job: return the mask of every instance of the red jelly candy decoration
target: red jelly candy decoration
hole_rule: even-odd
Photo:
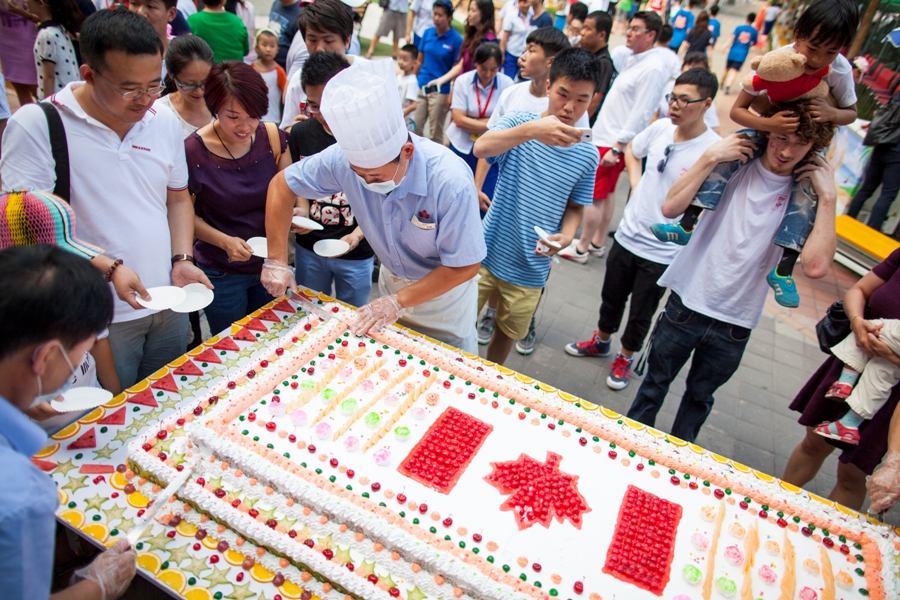
[[[739,503],[739,507],[744,510],[748,509],[748,505],[746,501],[742,500]]]
[[[167,438],[168,434],[169,433],[165,430],[161,430],[157,432],[156,436],[158,439],[163,440]]]
[[[448,390],[451,386],[451,382],[449,380],[445,380],[443,383],[443,387]]]
[[[423,503],[419,505],[418,509],[421,514],[426,514],[428,510],[428,505],[424,503]]]
[[[296,442],[297,437],[293,434],[290,434],[288,437],[289,442],[293,443]]]
[[[721,499],[724,498],[724,491],[720,489],[715,489],[714,491],[714,495],[717,499]]]
[[[329,462],[330,466],[334,468],[338,467],[339,461],[335,458],[331,458]]]
[[[209,562],[212,564],[216,564],[218,563],[220,559],[218,555],[213,555],[209,557]]]
[[[263,368],[265,368],[269,365],[268,360],[265,360],[265,359],[260,362],[260,366]]]
[[[346,475],[347,477],[352,479],[355,475],[355,471],[351,469],[349,469],[346,471]]]
[[[680,484],[680,480],[677,475],[673,475],[672,477],[671,475],[670,481],[673,485],[677,486]]]
[[[227,385],[228,389],[235,389],[236,385],[237,384],[233,381],[228,381]]]
[[[174,538],[176,534],[175,530],[173,530],[166,533],[167,537],[172,538]]]
[[[400,593],[399,589],[395,587],[391,587],[388,591],[389,595],[393,597],[399,597]]]
[[[304,329],[307,331],[310,331],[312,327],[313,326],[309,323],[307,323],[304,325]]]
[[[541,572],[542,566],[538,563],[533,563],[532,567],[535,572]]]
[[[400,359],[398,362],[399,366],[403,367],[406,366],[407,362],[405,359]]]
[[[788,524],[786,520],[782,518],[778,518],[776,522],[778,526],[782,528],[786,528]]]
[[[381,488],[380,483],[376,482],[375,482],[371,484],[371,489],[376,492],[378,492]]]
[[[580,581],[576,581],[573,586],[575,593],[580,594],[582,594],[584,590],[584,586],[582,582]]]
[[[323,554],[327,560],[331,560],[334,556],[334,552],[333,551],[329,549],[325,549],[324,551],[323,549]]]
[[[397,494],[396,498],[398,502],[398,503],[403,504],[406,502],[407,498],[405,494],[399,493],[401,494]]]
[[[374,574],[370,574],[367,578],[368,581],[373,584],[377,584],[379,580],[378,576]]]
[[[266,423],[266,430],[270,432],[274,432],[275,431],[277,426],[275,422],[271,421]]]
[[[377,357],[381,357],[383,354],[382,350],[376,350],[376,355]]]
[[[448,517],[442,521],[442,522],[445,527],[451,527],[453,523],[453,522],[452,518]]]
[[[196,416],[200,416],[203,412],[203,411],[202,407],[198,406],[193,409],[193,414]]]
[[[481,542],[483,538],[481,534],[480,533],[476,533],[474,534],[473,534],[472,538],[474,542],[479,543]]]
[[[236,576],[236,580],[239,582],[242,582],[244,578],[244,574],[243,572],[239,572]]]
[[[254,508],[252,508],[247,512],[250,517],[255,519],[259,514],[258,510]]]
[[[249,422],[254,422],[256,419],[257,418],[255,413],[251,412],[252,413],[249,413],[247,418]]]
[[[299,386],[298,382],[295,381],[290,384],[290,387],[293,389],[297,389]]]
[[[609,458],[612,459],[616,459],[617,455],[616,451],[612,450],[611,449],[608,453]]]
[[[281,347],[277,347],[275,351],[276,355],[280,356],[283,355],[284,351],[285,350]]]
[[[221,488],[217,488],[214,492],[214,495],[219,498],[223,498],[226,494],[225,490]]]
[[[586,446],[588,442],[586,438],[585,437],[581,437],[580,439],[579,437],[579,444],[582,446]]]
[[[767,511],[761,510],[759,512],[759,517],[763,519],[767,519],[768,518],[768,514]]]
[[[644,465],[643,463],[639,463],[635,466],[638,471],[642,471],[644,469]]]
[[[312,444],[311,444],[307,446],[308,450],[311,454],[316,452],[316,446]]]
[[[828,537],[824,537],[826,538],[823,538],[822,542],[828,549],[833,548],[835,544],[832,538]]]
[[[303,541],[304,545],[310,548],[313,548],[315,544],[315,542],[311,539],[307,539]]]
[[[839,549],[842,554],[847,555],[851,552],[849,548],[846,544],[842,544]]]
[[[315,370],[315,368],[313,367],[308,367],[307,372],[307,374],[311,375],[314,374]]]

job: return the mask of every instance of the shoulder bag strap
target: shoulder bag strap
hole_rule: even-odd
[[[55,164],[55,186],[53,193],[68,203],[70,202],[70,175],[69,158],[65,128],[57,108],[52,102],[38,102],[44,112],[48,123],[49,135],[52,156]]]
[[[278,127],[277,124],[270,122],[265,122],[264,124],[268,135],[269,143],[275,159],[276,166],[279,164],[282,152]]]

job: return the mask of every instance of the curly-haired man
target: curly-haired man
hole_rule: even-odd
[[[691,242],[679,253],[657,283],[673,291],[652,336],[647,373],[627,416],[652,426],[674,378],[693,353],[692,364],[671,433],[687,441],[694,441],[714,402],[713,393],[731,377],[739,365],[752,329],[757,326],[767,294],[766,276],[780,260],[780,247],[773,245],[785,222],[794,218],[788,207],[797,206],[796,220],[804,220],[815,215],[800,253],[800,262],[807,278],[821,278],[826,274],[836,249],[835,208],[836,192],[833,167],[817,151],[827,145],[833,134],[832,126],[813,121],[805,105],[791,105],[803,125],[794,134],[767,134],[752,139],[744,134],[732,135],[709,147],[683,177],[676,179],[661,209],[666,218],[676,218],[686,211],[708,177],[724,163],[739,161],[743,165],[727,180],[715,211],[707,211]]]

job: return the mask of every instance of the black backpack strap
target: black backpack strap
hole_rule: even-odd
[[[70,202],[70,176],[69,157],[65,129],[57,108],[52,102],[38,102],[44,112],[48,123],[49,135],[52,156],[55,163],[55,186],[53,193],[68,203]]]

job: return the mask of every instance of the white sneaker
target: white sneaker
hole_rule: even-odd
[[[582,253],[577,250],[577,245],[578,241],[576,238],[570,245],[559,252],[558,255],[563,258],[571,260],[580,264],[585,264],[587,261],[590,254],[587,252]]]
[[[598,247],[591,242],[588,246],[587,250],[589,254],[598,258],[601,258],[605,256],[607,251],[605,245]]]

